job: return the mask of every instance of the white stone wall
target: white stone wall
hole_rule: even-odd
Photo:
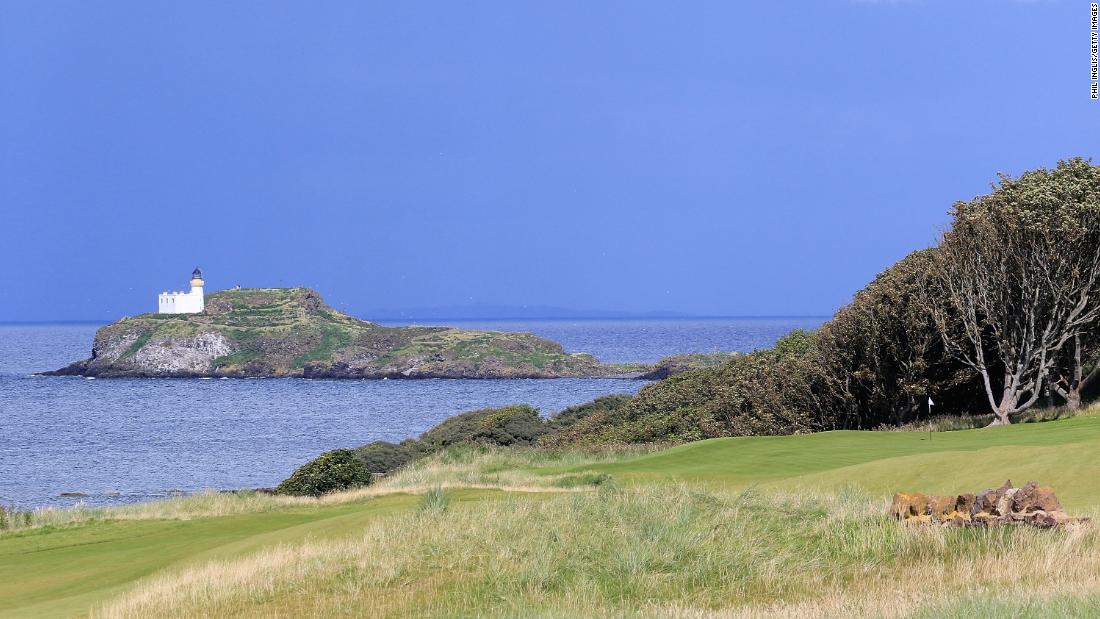
[[[158,297],[158,313],[173,314],[198,313],[204,311],[204,292],[202,287],[192,287],[190,292],[163,292]]]

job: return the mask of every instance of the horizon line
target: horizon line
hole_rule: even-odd
[[[368,322],[389,321],[387,322],[418,320],[492,321],[559,320],[673,320],[756,319],[829,319],[832,315],[798,314],[756,314],[734,315],[687,315],[653,316],[624,314],[620,316],[613,315],[591,316],[496,316],[489,317],[469,316],[419,317],[392,316],[386,317],[373,317],[369,319],[359,319]],[[14,320],[0,319],[0,325],[38,325],[61,324],[111,324],[121,319],[54,319]]]

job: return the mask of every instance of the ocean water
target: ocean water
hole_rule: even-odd
[[[449,416],[468,410],[512,403],[530,403],[545,414],[610,393],[635,393],[645,381],[621,379],[339,381],[292,379],[87,379],[79,377],[33,377],[33,372],[57,368],[89,355],[95,324],[0,324],[0,505],[23,507],[106,504],[152,499],[177,491],[273,486],[314,455],[336,447],[353,447],[378,439],[398,441],[416,435]],[[765,346],[793,328],[815,328],[822,320],[815,318],[776,319],[449,321],[459,327],[531,332],[560,341],[569,351],[589,352],[606,362],[653,361],[668,354],[704,351],[748,351]],[[82,493],[80,497],[62,497],[60,493]]]

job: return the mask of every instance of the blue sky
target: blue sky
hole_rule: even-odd
[[[361,315],[385,308],[469,305],[539,305],[631,311],[666,310],[713,315],[830,314],[873,276],[910,251],[933,243],[952,202],[985,192],[998,171],[1017,173],[1074,155],[1100,155],[1100,102],[1089,100],[1088,2],[585,2],[177,2],[5,2],[0,26],[0,203],[3,210],[0,320],[99,319],[154,310],[157,291],[184,287],[192,267],[202,265],[210,287],[304,285],[318,289],[333,306]]]

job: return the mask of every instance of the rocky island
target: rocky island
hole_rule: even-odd
[[[601,377],[624,375],[623,368],[601,364],[595,357],[582,353],[566,353],[560,344],[531,334],[465,330],[447,327],[389,327],[353,318],[326,305],[318,293],[306,288],[255,288],[218,291],[206,297],[204,312],[183,314],[151,313],[124,318],[97,331],[90,358],[45,374],[102,377],[295,377],[318,378],[512,378]]]

